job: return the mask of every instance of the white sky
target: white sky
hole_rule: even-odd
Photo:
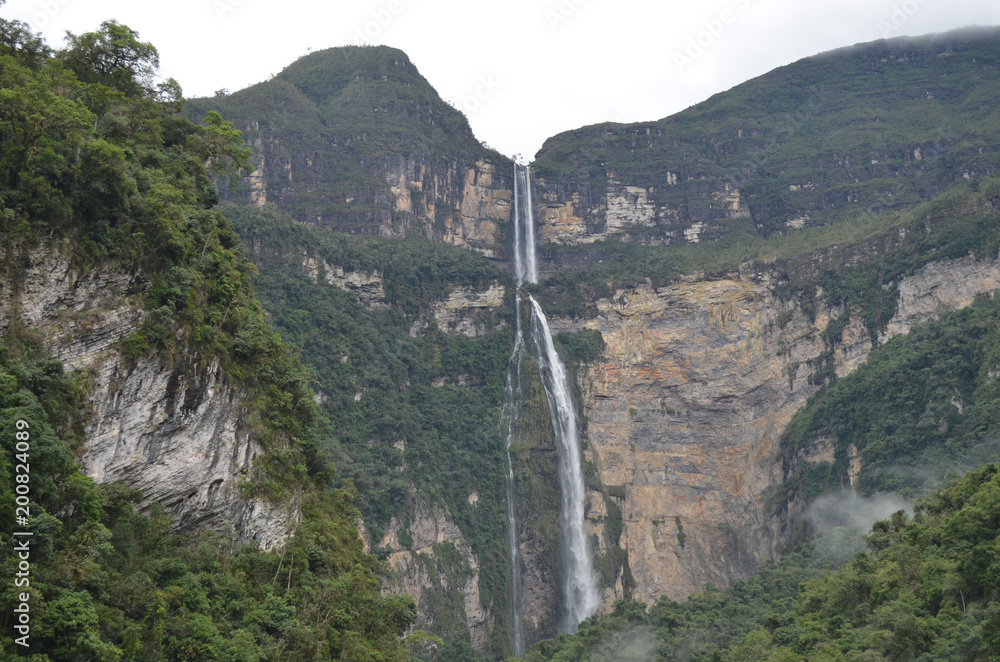
[[[607,120],[623,122],[659,119],[779,66],[827,50],[889,36],[928,34],[968,25],[1000,25],[1000,2],[993,0],[707,0],[692,1],[662,0],[369,0],[328,2],[245,0],[9,0],[0,10],[5,18],[25,21],[44,34],[51,46],[60,47],[66,29],[76,33],[95,30],[103,19],[114,18],[131,27],[160,50],[162,75],[177,78],[188,97],[208,95],[223,87],[233,91],[268,78],[308,51],[362,41],[402,48],[444,99],[466,112],[477,137],[505,154],[532,157],[546,138],[563,131]]]

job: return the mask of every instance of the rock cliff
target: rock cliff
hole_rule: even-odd
[[[627,550],[636,599],[650,602],[663,595],[678,600],[710,584],[724,587],[754,571],[758,561],[776,557],[786,523],[765,509],[766,491],[783,480],[776,445],[785,425],[820,385],[812,376],[830,360],[841,377],[857,367],[872,350],[871,338],[858,317],[845,319],[842,339],[833,345],[823,332],[830,320],[843,316],[843,308],[823,308],[810,320],[797,300],[781,300],[774,274],[764,270],[711,279],[688,278],[659,289],[646,286],[616,292],[612,298],[599,301],[599,315],[593,320],[552,320],[552,326],[562,330],[597,329],[607,343],[601,358],[583,367],[578,378],[587,422],[585,454],[622,511],[621,547]],[[879,341],[884,342],[942,309],[969,305],[977,294],[994,291],[1000,283],[1000,261],[967,259],[934,262],[898,282],[897,313]],[[591,490],[588,515],[595,533],[600,533],[607,511],[605,493]],[[832,449],[817,440],[813,448],[800,450],[806,463],[833,463]],[[623,594],[620,580],[606,588],[602,611]]]
[[[440,631],[457,614],[463,615],[465,620],[457,625],[467,628],[473,648],[480,652],[488,649],[495,625],[495,617],[483,607],[479,589],[480,578],[478,561],[458,526],[447,517],[440,507],[432,507],[415,500],[413,514],[407,528],[397,518],[393,520],[379,545],[396,550],[388,556],[387,560],[393,571],[392,591],[413,596],[416,602],[419,616],[413,627]],[[462,636],[457,629],[450,636]]]
[[[707,180],[703,177],[695,178],[678,186],[677,174],[668,172],[664,182],[648,183],[625,183],[618,181],[613,171],[607,171],[607,184],[582,187],[562,184],[551,179],[539,178],[538,183],[540,190],[538,233],[540,241],[563,245],[588,244],[609,239],[654,245],[672,245],[718,239],[721,224],[741,220],[749,222],[749,209],[735,181],[725,177]]]
[[[234,191],[222,190],[220,196],[257,205],[271,204],[301,222],[347,232],[392,237],[422,236],[475,250],[491,257],[504,257],[509,242],[501,232],[510,217],[512,161],[476,140],[464,115],[443,101],[402,51],[385,47],[365,48],[345,47],[322,50],[297,60],[274,78],[233,94],[189,101],[187,112],[196,120],[216,109],[243,131],[247,145],[252,149],[253,170]]]
[[[482,292],[470,287],[458,287],[452,290],[444,300],[434,301],[429,312],[415,320],[409,332],[414,336],[418,335],[428,327],[430,318],[434,320],[438,328],[446,332],[458,333],[474,338],[485,334],[489,322],[476,313],[487,313],[496,311],[503,305],[506,289],[503,285],[495,282]]]
[[[259,450],[244,419],[243,394],[226,380],[217,363],[188,354],[171,366],[152,355],[130,362],[123,356],[119,342],[140,328],[144,316],[135,296],[146,286],[142,275],[108,266],[88,271],[75,270],[68,259],[52,247],[31,251],[20,283],[7,283],[0,295],[0,332],[7,332],[13,324],[40,334],[46,349],[69,369],[85,370],[92,378],[91,415],[80,459],[87,473],[98,483],[120,481],[144,492],[144,504],[161,503],[182,529],[205,527],[233,531],[239,541],[257,540],[266,550],[283,540],[297,515],[294,505],[281,509],[240,495],[239,481],[250,473]]]
[[[865,213],[897,211],[930,199],[963,180],[997,173],[1000,162],[985,133],[993,126],[972,117],[986,108],[976,99],[983,84],[995,84],[999,71],[993,54],[998,34],[996,28],[975,28],[930,37],[889,39],[834,51],[786,65],[667,118],[630,124],[603,123],[568,131],[547,140],[534,159],[541,208],[539,233],[543,243],[570,244],[613,238],[636,243],[674,245],[759,235],[767,236],[845,221]],[[957,84],[966,75],[977,80]]]
[[[383,236],[407,236],[417,234],[450,244],[475,250],[493,259],[506,253],[505,236],[500,230],[510,222],[512,193],[494,163],[481,159],[469,165],[452,162],[442,170],[432,161],[402,155],[386,163],[385,176],[390,188],[390,201],[395,213],[379,227],[378,233]]]
[[[788,522],[764,504],[783,479],[777,443],[792,415],[833,376],[845,376],[864,362],[874,347],[945,308],[963,306],[1000,285],[996,261],[964,258],[937,261],[875,290],[897,298],[889,323],[862,305],[826,304],[814,278],[799,279],[810,291],[793,290],[776,268],[748,267],[726,275],[693,276],[617,290],[596,302],[596,318],[550,319],[554,331],[597,330],[605,341],[602,356],[577,367],[577,382],[586,422],[590,524],[605,588],[603,610],[618,596],[682,598],[710,583],[725,587],[779,552]],[[781,235],[810,238],[842,222],[863,243],[868,227],[1000,168],[981,94],[997,81],[996,29],[955,33],[933,39],[884,41],[789,65],[668,119],[637,124],[602,124],[549,139],[535,161],[538,234],[543,267],[592,265],[620,248],[623,262],[650,254],[614,245],[623,242],[680,248],[679,257],[720,239],[751,243]],[[512,163],[476,141],[463,117],[441,101],[402,52],[386,48],[344,49],[311,53],[269,81],[228,96],[191,102],[193,116],[215,107],[242,129],[253,152],[253,171],[235,193],[220,193],[257,205],[273,205],[305,224],[386,237],[425,237],[503,260],[509,255]],[[424,626],[457,613],[477,648],[502,628],[502,616],[484,611],[477,590],[490,565],[477,559],[454,517],[428,506],[414,493],[410,520],[395,520],[378,540],[397,572],[397,589],[415,593]],[[536,401],[514,459],[524,578],[524,618],[529,640],[553,634],[558,569],[553,514],[553,456],[543,407]],[[429,327],[474,338],[490,331],[506,292],[496,284],[487,288],[459,287],[406,320],[411,337],[426,338]],[[385,307],[388,269],[349,269],[296,247],[294,256],[312,278],[354,293],[368,309]],[[195,403],[200,388],[218,391],[211,366],[189,366],[177,373],[176,387]],[[798,452],[804,464],[828,464],[836,460],[833,445],[820,438]],[[852,266],[872,263],[890,247],[873,240],[850,258]],[[850,481],[862,471],[860,454],[850,455]],[[432,385],[467,386],[460,374]],[[246,455],[238,435],[228,445]],[[110,320],[106,334],[120,333]]]

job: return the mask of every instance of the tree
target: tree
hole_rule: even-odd
[[[154,79],[159,63],[158,50],[150,43],[139,41],[137,32],[113,20],[108,20],[101,24],[100,30],[78,36],[67,32],[69,47],[58,54],[64,63],[85,83],[98,83],[117,90],[131,98],[156,96],[157,90]]]
[[[41,37],[32,32],[29,26],[23,22],[0,19],[0,54],[12,55],[27,63],[34,68],[40,65],[50,53],[50,49],[45,44]],[[5,3],[0,0],[0,7]]]
[[[216,111],[209,111],[204,120],[203,130],[194,141],[193,149],[197,150],[208,165],[208,171],[217,176],[227,176],[231,185],[235,185],[241,171],[249,172],[252,168],[251,158],[252,150],[244,144],[242,133]]]

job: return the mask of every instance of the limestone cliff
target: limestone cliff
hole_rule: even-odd
[[[7,283],[0,295],[0,333],[18,325],[40,335],[48,351],[68,368],[84,370],[92,377],[91,414],[80,459],[87,473],[99,483],[119,481],[143,491],[146,505],[159,502],[174,517],[179,528],[209,527],[233,531],[239,541],[257,540],[266,550],[283,540],[297,515],[294,505],[282,509],[240,495],[240,480],[251,472],[260,449],[253,439],[243,412],[244,394],[226,380],[217,362],[203,360],[196,355],[182,357],[175,365],[168,365],[152,355],[130,362],[124,358],[118,341],[139,329],[144,317],[136,297],[146,284],[143,275],[111,267],[79,272],[56,249],[41,249],[30,252],[23,277],[18,284]]]
[[[380,543],[381,547],[396,550],[386,558],[393,571],[393,582],[389,589],[395,592],[409,594],[414,597],[418,611],[418,619],[413,628],[444,631],[451,636],[462,636],[458,630],[448,631],[449,620],[461,613],[465,621],[456,625],[467,628],[473,648],[478,651],[487,651],[495,624],[495,618],[482,604],[479,588],[480,575],[478,561],[458,526],[437,506],[431,507],[415,499],[413,514],[407,527],[394,518]],[[477,497],[473,494],[469,498],[472,503]]]
[[[473,249],[491,257],[503,257],[510,243],[501,231],[510,217],[512,161],[477,140],[463,114],[442,100],[403,51],[385,47],[324,49],[299,59],[273,78],[230,95],[191,100],[186,108],[191,118],[200,119],[207,111],[218,110],[241,130],[252,152],[253,169],[235,191],[220,190],[220,196],[257,205],[271,204],[301,222],[352,233],[396,237],[419,236]]]
[[[438,328],[446,332],[454,332],[475,338],[484,334],[490,322],[488,313],[495,312],[503,305],[506,288],[495,281],[483,292],[470,287],[458,287],[452,290],[444,300],[434,302],[427,313],[417,318],[410,330],[411,335],[416,336],[428,328],[430,319],[434,320]]]
[[[538,231],[540,241],[566,245],[587,244],[610,239],[655,245],[674,245],[718,238],[721,222],[749,221],[749,210],[736,182],[728,178],[694,178],[679,183],[676,174],[668,172],[664,181],[652,185],[620,182],[613,171],[608,171],[606,184],[595,183],[584,186],[567,185],[541,178],[537,181],[540,191]]]
[[[401,156],[387,160],[384,174],[391,191],[390,201],[395,212],[379,228],[379,234],[386,236],[405,236],[417,234],[450,244],[476,250],[489,257],[498,257],[506,253],[505,236],[500,229],[508,224],[511,214],[512,191],[499,174],[494,163],[481,159],[467,166],[452,162],[442,170],[433,162],[413,156]]]
[[[345,271],[343,267],[329,264],[325,259],[311,256],[307,249],[301,249],[302,265],[310,279],[315,283],[321,278],[330,284],[356,295],[361,303],[370,308],[386,308],[385,291],[383,276],[379,271],[368,272],[356,270]],[[259,245],[255,247],[255,252],[260,253]]]
[[[810,320],[797,300],[781,300],[773,273],[762,270],[723,277],[683,279],[661,288],[645,286],[615,292],[612,298],[599,301],[599,315],[593,320],[552,320],[553,330],[597,329],[607,343],[601,358],[583,367],[578,376],[587,422],[585,454],[622,513],[621,547],[627,550],[636,599],[650,602],[663,595],[679,600],[710,583],[723,587],[752,572],[759,561],[776,556],[785,523],[765,509],[765,491],[783,480],[776,445],[782,431],[797,409],[821,386],[811,376],[832,360],[837,374],[844,375],[858,366],[872,350],[870,335],[856,316],[845,320],[842,340],[833,346],[823,333],[829,321],[843,316],[843,308],[823,308]],[[1000,261],[967,259],[934,262],[898,282],[897,314],[879,341],[907,331],[913,323],[928,319],[937,309],[969,305],[976,294],[995,290],[1000,282]],[[600,533],[609,502],[604,493],[592,489],[588,514],[594,533]],[[833,463],[833,453],[818,439],[814,448],[800,450],[805,462]],[[607,583],[602,609],[606,611],[623,590],[620,579]]]

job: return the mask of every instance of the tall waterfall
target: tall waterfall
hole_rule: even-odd
[[[520,657],[525,651],[525,646],[521,603],[522,593],[522,581],[514,493],[514,474],[510,450],[515,438],[516,426],[521,414],[523,400],[521,383],[521,369],[524,350],[524,339],[520,314],[521,302],[519,289],[515,297],[516,305],[516,332],[514,349],[509,361],[505,389],[502,419],[506,427],[507,467],[506,495],[508,519],[507,541],[510,552],[511,582],[510,591],[511,617],[511,643],[513,656]]]
[[[529,296],[532,308],[531,329],[533,352],[548,401],[558,455],[558,469],[561,493],[560,528],[560,543],[564,567],[563,592],[563,615],[562,630],[575,633],[579,623],[596,611],[599,601],[591,553],[588,544],[584,518],[585,488],[576,414],[566,368],[556,351],[545,315],[537,302]]]
[[[514,210],[515,220],[514,226],[515,234],[515,268],[519,287],[525,280],[529,283],[536,283],[538,279],[535,245],[532,191],[530,168],[516,165],[515,170]]]
[[[530,344],[525,342],[522,324],[520,287],[524,282],[537,283],[534,219],[530,168],[517,165],[515,169],[514,228],[515,270],[519,289],[516,298],[516,339],[508,370],[504,407],[504,419],[507,425],[508,465],[508,540],[511,552],[512,643],[515,655],[523,654],[524,640],[521,607],[521,579],[517,527],[514,511],[513,472],[509,449],[514,440],[515,425],[522,410],[521,367],[524,350],[530,351],[539,368],[539,374],[546,394],[557,447],[561,497],[560,512],[560,548],[564,574],[562,578],[562,632],[575,632],[580,622],[596,611],[599,601],[591,553],[588,545],[584,519],[585,490],[577,420],[566,368],[556,352],[545,315],[538,303],[531,296]]]

